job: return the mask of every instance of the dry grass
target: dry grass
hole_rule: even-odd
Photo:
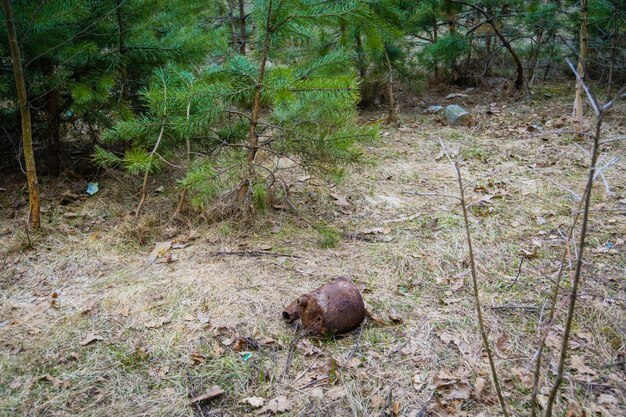
[[[133,184],[104,178],[100,195],[60,207],[55,197],[74,184],[45,185],[47,232],[33,238],[36,251],[25,250],[25,234],[16,218],[0,223],[0,324],[0,415],[205,415],[242,415],[254,413],[242,398],[287,396],[292,403],[290,416],[377,416],[398,404],[400,415],[413,416],[428,402],[431,415],[445,406],[457,416],[498,415],[497,403],[488,382],[484,393],[461,400],[450,399],[448,391],[432,383],[442,369],[474,386],[478,378],[490,379],[475,323],[460,210],[454,200],[416,195],[420,193],[457,194],[453,172],[439,151],[439,136],[453,149],[462,149],[465,182],[469,183],[473,229],[486,322],[493,340],[498,342],[497,361],[511,405],[517,414],[527,414],[530,390],[522,372],[529,364],[538,338],[537,327],[556,267],[574,202],[566,188],[580,192],[584,183],[586,157],[567,134],[526,133],[526,126],[553,121],[570,113],[569,97],[506,102],[473,92],[465,103],[477,116],[478,126],[454,129],[440,125],[434,116],[404,112],[399,126],[385,129],[381,142],[365,150],[372,164],[356,171],[332,191],[348,198],[351,208],[333,207],[332,199],[313,184],[294,181],[294,200],[304,216],[347,235],[369,227],[388,226],[392,231],[363,240],[344,237],[336,248],[320,249],[318,232],[292,214],[274,212],[262,217],[254,228],[243,228],[228,220],[209,226],[197,218],[186,224],[167,222],[176,200],[164,177],[154,179],[153,188],[166,184],[166,192],[149,197],[144,216],[137,224],[127,215],[136,203]],[[587,378],[570,369],[558,405],[561,410],[572,400],[611,416],[626,412],[625,347],[626,206],[618,201],[626,197],[625,166],[621,162],[606,172],[615,196],[607,196],[600,181],[596,184],[585,279],[576,320],[573,354],[581,356],[594,373]],[[308,356],[302,348],[295,349],[287,374],[283,375],[296,332],[280,321],[281,308],[293,298],[341,274],[353,276],[372,309],[386,320],[391,312],[403,317],[403,323],[385,327],[369,322],[353,334],[338,338],[308,338],[321,351]],[[172,251],[174,263],[145,264],[154,241],[186,235],[193,228],[201,236],[187,247]],[[276,341],[255,351],[249,361],[223,342],[234,334]],[[273,252],[299,255],[303,258],[214,256],[214,252],[256,248],[271,243]],[[189,399],[214,385],[222,386],[226,394],[200,406],[189,406]],[[607,135],[624,135],[625,109],[623,105],[607,120]],[[9,203],[24,197],[19,189],[9,186],[0,210],[3,220],[13,211]],[[614,143],[603,152],[604,158],[624,153],[624,143]],[[104,338],[84,347],[79,343],[91,332]],[[498,101],[499,114],[486,115],[489,101]],[[537,254],[525,260],[516,280],[523,249]],[[548,348],[546,363],[556,359],[555,348]],[[65,218],[67,210],[80,214],[79,218]],[[542,379],[547,387],[551,364]],[[57,305],[51,305],[53,291],[58,294]],[[425,383],[413,384],[416,375]],[[616,246],[607,252],[607,241]],[[607,404],[610,395],[618,404]]]

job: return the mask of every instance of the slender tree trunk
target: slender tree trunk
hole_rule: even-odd
[[[364,79],[366,75],[366,67],[364,57],[364,52],[361,38],[360,33],[357,32],[355,36],[355,43],[357,58],[357,69],[361,78]]]
[[[48,146],[47,154],[48,160],[48,171],[51,176],[58,176],[60,173],[60,115],[58,103],[59,92],[57,87],[53,87],[46,95],[46,114],[47,124]]]
[[[125,38],[124,38],[126,27],[126,22],[122,8],[123,0],[116,0],[118,30],[118,35],[120,62],[119,71],[120,75],[121,93],[121,97],[124,102],[128,102],[129,94],[128,82],[127,59],[126,57],[127,53],[127,48],[125,44]]]
[[[540,50],[543,42],[544,30],[542,26],[541,28],[537,29],[536,34],[536,41],[535,39],[536,46],[532,54],[530,62],[530,66],[528,76],[527,78],[529,83],[529,89],[533,86],[536,73],[536,69],[539,61]],[[544,0],[544,4],[548,4],[550,0]]]
[[[616,57],[616,48],[617,40],[619,36],[619,27],[618,27],[612,37],[611,44],[611,54],[609,70],[608,78],[607,83],[607,97],[611,97],[612,88],[613,80],[613,74]]]
[[[467,6],[475,10],[485,16],[487,22],[492,28],[497,37],[498,37],[511,56],[516,66],[517,76],[514,85],[516,90],[520,90],[522,88],[524,81],[524,71],[522,62],[518,55],[508,40],[504,36],[498,28],[494,21],[495,17],[488,11],[478,6],[458,0],[449,0],[451,2]]]
[[[7,27],[8,39],[11,55],[21,116],[22,137],[28,187],[29,191],[29,225],[35,229],[38,229],[40,225],[40,212],[38,186],[32,140],[31,121],[24,76],[20,54],[15,27],[13,12],[10,0],[3,0],[4,11],[7,22]]]
[[[539,60],[539,55],[542,44],[543,36],[543,29],[539,29],[536,34],[536,46],[531,57],[530,66],[528,76],[529,84],[529,88],[532,88],[534,82],[536,70]]]
[[[580,79],[585,79],[585,73],[588,44],[588,0],[581,0],[581,19],[580,42],[579,60],[577,69]],[[577,79],[573,113],[574,125],[574,130],[578,139],[582,139],[584,106],[583,89],[582,83]]]
[[[391,123],[395,122],[397,118],[396,103],[394,96],[393,81],[393,70],[389,56],[386,47],[384,47],[384,54],[388,71],[386,83],[387,95],[387,107],[388,113],[386,122]]]
[[[524,71],[523,66],[521,60],[511,45],[508,41],[497,28],[493,20],[490,20],[489,23],[500,40],[510,54],[516,66],[516,70],[517,74],[514,86],[516,90],[520,90],[522,88],[524,79]]]
[[[486,35],[485,41],[486,59],[487,60],[484,71],[484,76],[490,76],[491,74],[491,55],[492,35],[489,31]]]
[[[240,40],[239,38],[240,45],[239,50],[240,54],[245,55],[246,53],[246,26],[245,5],[244,0],[238,0],[239,12],[240,36],[239,34]]]
[[[261,114],[261,95],[262,91],[266,65],[268,57],[270,44],[271,30],[272,0],[269,0],[268,12],[266,23],[266,33],[257,78],[257,85],[255,86],[253,104],[250,119],[248,153],[247,159],[248,165],[248,178],[243,182],[239,188],[238,197],[239,202],[244,201],[250,190],[255,176],[254,162],[258,151],[258,145],[259,141],[257,129]]]

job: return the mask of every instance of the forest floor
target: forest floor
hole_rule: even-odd
[[[570,131],[571,85],[544,87],[531,99],[504,99],[496,92],[464,91],[468,95],[446,100],[444,94],[406,103],[397,125],[384,127],[380,141],[364,149],[368,164],[351,170],[345,181],[331,189],[299,172],[291,176],[291,199],[300,215],[275,207],[252,226],[241,226],[235,219],[208,224],[200,218],[168,222],[177,196],[171,173],[154,177],[144,214],[137,222],[130,214],[137,202],[137,181],[114,173],[99,177],[101,191],[91,198],[83,194],[87,182],[67,176],[56,180],[41,177],[45,231],[30,235],[34,249],[29,249],[23,224],[26,196],[22,176],[0,178],[0,415],[163,416],[234,416],[279,413],[285,416],[500,416],[477,326],[460,205],[456,200],[417,194],[426,193],[458,195],[455,176],[440,146],[440,137],[456,156],[459,152],[467,191],[484,314],[506,398],[517,415],[528,415],[533,358],[538,338],[537,321],[546,320],[546,303],[564,246],[564,237],[585,182],[589,142],[576,143]],[[621,160],[604,172],[611,194],[600,179],[595,184],[583,280],[558,410],[570,409],[569,417],[626,415],[626,187],[625,142],[616,142],[602,148],[601,165],[618,156]],[[372,313],[385,323],[368,320],[359,329],[340,337],[299,337],[298,330],[280,320],[282,308],[298,296],[340,275],[353,277]],[[572,269],[573,246],[568,259],[557,323],[548,336],[539,400],[543,403],[554,375]],[[475,116],[470,127],[446,127],[437,115],[423,113],[430,104],[463,103]],[[607,118],[604,138],[626,135],[626,106],[622,104]],[[156,243],[173,240],[172,248],[150,265],[147,260]],[[381,117],[381,112],[363,114],[364,121]],[[321,235],[310,223],[328,225]]]

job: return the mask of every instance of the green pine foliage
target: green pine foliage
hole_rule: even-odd
[[[345,165],[359,162],[361,158],[360,143],[375,140],[378,126],[362,126],[357,123],[356,105],[359,100],[359,82],[352,64],[352,53],[338,45],[326,50],[319,44],[338,19],[359,13],[356,2],[323,3],[267,0],[254,3],[252,18],[257,31],[251,41],[255,48],[249,56],[242,56],[225,47],[224,38],[214,40],[213,53],[207,66],[193,68],[171,65],[155,71],[148,88],[141,91],[142,104],[147,110],[130,119],[119,122],[103,135],[109,143],[131,140],[133,152],[119,157],[119,163],[99,149],[94,156],[99,163],[122,165],[132,173],[141,174],[157,169],[160,160],[166,155],[183,151],[189,144],[199,156],[194,158],[179,185],[190,193],[194,204],[204,207],[216,198],[237,196],[236,201],[258,211],[266,210],[270,193],[282,186],[283,182],[274,163],[277,158],[288,158],[308,171],[327,177],[337,176]],[[271,156],[270,162],[258,160],[261,153]],[[261,109],[255,116],[255,104]]]

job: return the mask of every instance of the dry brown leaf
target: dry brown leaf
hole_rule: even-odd
[[[516,376],[517,376],[520,381],[525,388],[531,389],[533,386],[533,377],[530,372],[524,369],[524,368],[515,367],[511,369],[511,373]]]
[[[345,389],[341,386],[338,386],[333,388],[326,392],[326,397],[330,399],[330,400],[334,400],[345,397],[346,393]]]
[[[149,256],[147,260],[149,264],[153,264],[157,258],[163,257],[172,246],[172,241],[156,242],[155,246]]]
[[[210,313],[201,311],[197,313],[197,318],[199,322],[205,324],[209,323],[210,319]]]
[[[258,408],[262,407],[265,403],[265,399],[261,397],[248,397],[241,400],[242,403],[245,403],[249,405],[253,408]]]
[[[389,314],[389,318],[393,324],[400,324],[403,322],[403,318],[400,314],[399,315],[395,309],[392,309]]]
[[[264,414],[268,413],[277,414],[285,412],[291,410],[291,404],[289,400],[284,396],[279,396],[268,401],[266,406],[261,409],[257,414]]]
[[[619,402],[617,398],[615,396],[608,394],[600,394],[598,397],[597,402],[599,405],[612,406],[617,406]]]
[[[316,346],[311,343],[310,340],[306,339],[301,339],[296,345],[297,350],[302,354],[306,356],[309,356],[322,353],[322,350]]]
[[[424,386],[424,379],[421,373],[416,373],[413,378],[412,382],[413,386],[416,391],[421,391]]]
[[[160,327],[171,322],[174,315],[170,314],[169,315],[156,318],[145,323],[144,324],[146,328],[151,329],[155,329]]]
[[[486,381],[483,377],[478,377],[475,382],[474,389],[474,394],[475,398],[480,400],[486,386]]]
[[[365,315],[372,320],[378,324],[382,326],[386,326],[387,324],[381,317],[372,312],[370,308],[366,308]]]
[[[566,412],[566,417],[585,417],[585,413],[579,404],[579,403],[574,400],[570,400]]]
[[[469,399],[471,392],[471,387],[467,380],[464,380],[460,382],[453,385],[449,393],[445,399],[452,400],[465,400]]]
[[[420,345],[415,340],[411,339],[400,349],[400,354],[408,356],[413,356],[420,349]]]
[[[224,392],[219,386],[215,385],[214,385],[207,390],[207,392],[201,395],[194,397],[189,401],[193,405],[206,401],[210,400],[219,396],[223,394]]]
[[[457,274],[456,276],[452,277],[449,279],[450,285],[450,289],[454,292],[456,292],[461,289],[464,285],[464,274]]]
[[[570,370],[571,369],[577,372],[578,376],[586,375],[591,377],[596,376],[597,372],[585,364],[583,357],[578,355],[573,355],[571,358]]]
[[[95,342],[104,340],[104,337],[98,334],[90,332],[85,337],[80,343],[81,346],[85,346]]]
[[[506,352],[508,348],[508,339],[506,335],[502,334],[503,335],[498,336],[495,342],[495,350],[497,355],[501,357],[505,357],[506,356]]]
[[[351,205],[344,196],[341,195],[336,193],[330,193],[331,196],[334,200],[334,204],[340,207],[350,207]]]
[[[200,364],[205,362],[206,361],[206,357],[204,354],[197,352],[192,352],[190,355],[190,356],[192,360],[193,364]]]

